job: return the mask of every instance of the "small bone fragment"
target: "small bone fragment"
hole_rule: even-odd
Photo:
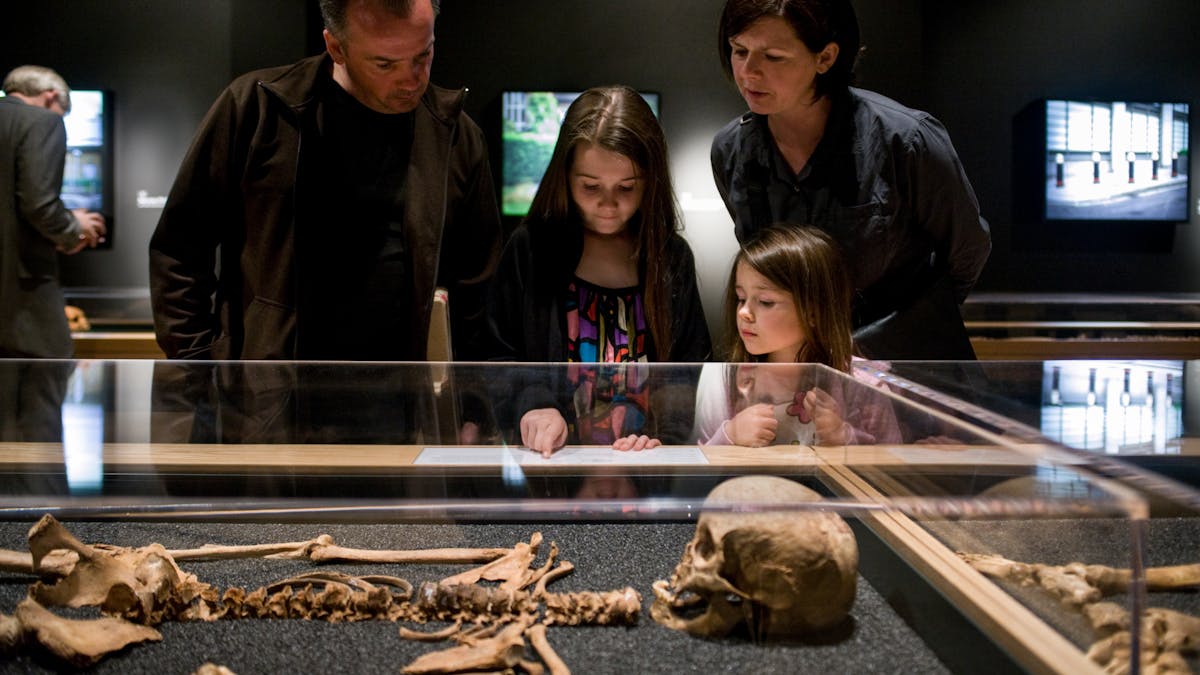
[[[1101,635],[1108,635],[1123,630],[1129,630],[1129,613],[1124,607],[1112,602],[1098,602],[1087,605],[1082,608],[1085,616],[1089,621],[1094,629]]]
[[[501,588],[508,590],[516,590],[522,587],[523,576],[535,557],[542,540],[541,532],[534,532],[529,543],[518,543],[502,557],[480,567],[443,579],[439,585],[452,585],[473,584],[482,579],[494,581],[502,581]]]
[[[1145,613],[1146,618],[1145,627],[1155,636],[1162,651],[1195,652],[1200,649],[1200,618],[1195,617],[1165,608],[1150,608]]]
[[[4,654],[19,647],[23,642],[24,634],[20,620],[13,616],[4,614],[0,614],[0,654]]]
[[[399,627],[399,633],[401,638],[417,641],[439,641],[447,639],[460,631],[462,626],[461,619],[453,624],[441,630],[430,632],[425,632],[408,629],[407,627]]]
[[[1079,574],[1079,566],[1074,568],[1070,566],[1064,567],[1034,565],[1036,577],[1041,587],[1065,603],[1079,607],[1085,604],[1099,601],[1102,596],[1100,589],[1090,584],[1084,575]]]
[[[574,565],[568,561],[562,561],[559,566],[551,570],[539,579],[534,591],[533,596],[539,598],[544,595],[548,584],[570,573],[574,570]]]
[[[526,633],[532,646],[538,654],[549,671],[550,675],[570,675],[570,670],[549,644],[546,634],[546,626],[542,624],[536,624],[528,629]]]
[[[539,568],[535,570],[525,570],[517,588],[523,589],[536,582],[539,582],[554,566],[559,552],[556,542],[551,542],[550,548],[545,563]]]
[[[528,675],[543,675],[545,668],[539,663],[527,660],[521,660],[518,664],[521,670],[525,672]]]
[[[35,635],[39,643],[59,657],[77,666],[92,665],[111,652],[119,650],[129,645],[146,641],[159,641],[163,636],[155,629],[110,617],[86,620],[64,619],[53,614],[31,599],[27,598],[18,605],[14,615],[26,633]]]
[[[512,668],[521,661],[524,650],[524,632],[529,619],[507,625],[494,637],[423,655],[403,668],[402,672],[411,675],[434,675],[506,669]]]

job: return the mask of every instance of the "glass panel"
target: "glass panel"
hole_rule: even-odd
[[[328,533],[340,547],[375,550],[514,546],[540,532],[545,539],[533,567],[554,565],[547,552],[556,549],[576,567],[560,592],[635,589],[642,601],[635,630],[552,628],[564,659],[582,669],[604,654],[621,670],[655,670],[672,649],[677,668],[776,670],[842,664],[846,670],[911,668],[923,672],[967,669],[981,653],[1017,668],[1038,670],[1086,667],[1085,652],[1098,638],[1079,610],[1026,589],[1012,576],[995,582],[977,572],[978,556],[998,555],[1022,563],[1093,562],[1127,569],[1135,589],[1110,595],[1127,614],[1143,601],[1138,589],[1143,548],[1148,498],[1081,456],[974,403],[914,393],[912,382],[871,363],[851,376],[812,364],[574,365],[0,360],[0,497],[7,516],[0,526],[5,548],[21,550],[33,522],[51,513],[86,542],[138,547],[155,542],[181,552],[209,543],[232,545],[303,542]],[[703,608],[738,604],[731,638],[705,641],[657,624],[650,615],[657,588],[694,613],[690,589],[675,576],[682,556],[720,550],[763,575],[762,553],[736,538],[686,547],[698,531],[713,533],[718,516],[745,527],[769,519],[805,534],[753,537],[753,541],[810,542],[843,530],[821,519],[840,517],[856,541],[856,589],[848,618],[769,648],[768,597],[741,591],[745,579],[725,571],[735,590],[706,597]],[[180,562],[208,583],[250,589],[313,567],[312,561],[240,561]],[[438,580],[471,566],[353,563],[355,572]],[[396,639],[389,627],[389,671],[434,648]],[[288,654],[263,653],[227,664],[235,670],[282,670]],[[523,434],[564,432],[563,446],[547,456],[526,448]],[[327,658],[302,644],[338,642],[336,625],[296,647],[312,664]],[[144,668],[154,652],[134,647],[115,657],[119,667]],[[708,495],[734,477],[756,478],[716,502]],[[0,596],[0,611],[10,612],[25,589],[11,582]],[[247,620],[237,626],[240,642],[276,629]],[[613,450],[619,440],[656,443],[643,450]],[[216,638],[202,627],[180,629],[200,642]],[[355,658],[350,644],[333,649],[334,658]],[[193,650],[176,633],[170,650]]]
[[[864,370],[884,380],[910,400],[989,427],[1011,441],[1030,444],[1057,442],[1089,472],[1106,476],[1145,498],[1149,517],[1132,522],[1134,544],[1130,552],[1111,545],[1127,536],[1127,526],[1097,519],[1037,520],[1010,519],[991,523],[922,522],[926,529],[949,547],[961,550],[993,545],[1011,559],[1064,565],[1073,562],[1121,567],[1129,552],[1134,553],[1133,567],[1145,566],[1149,594],[1129,597],[1121,587],[1105,593],[1103,598],[1121,603],[1146,602],[1147,612],[1144,622],[1146,657],[1169,644],[1163,633],[1170,620],[1192,624],[1200,613],[1200,566],[1195,556],[1200,538],[1200,477],[1196,428],[1200,427],[1200,361],[1115,361],[1075,360],[1020,363],[864,363]],[[1024,478],[999,485],[1008,494],[1076,493],[1085,487],[1074,477],[1047,466]],[[1095,635],[1089,623],[1056,617],[1057,603],[1043,609],[1045,590],[1010,581],[1001,584],[1065,635]],[[1200,663],[1194,650],[1169,655],[1194,671]]]

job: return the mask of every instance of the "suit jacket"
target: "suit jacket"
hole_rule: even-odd
[[[60,199],[66,149],[66,132],[61,116],[51,111],[29,105],[15,97],[0,98],[0,189],[0,352],[25,354],[38,357],[69,358],[73,353],[73,345],[64,313],[65,301],[58,280],[58,246],[74,247],[82,230],[78,221]]]

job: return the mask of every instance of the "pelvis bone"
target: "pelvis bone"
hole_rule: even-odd
[[[722,637],[744,626],[755,640],[784,640],[835,626],[848,614],[855,596],[858,556],[856,542],[846,522],[834,513],[795,509],[763,512],[702,511],[695,532],[670,580],[654,583],[655,600],[650,613],[661,624],[699,636]],[[705,507],[721,504],[767,505],[819,501],[819,494],[793,481],[771,476],[743,476],[723,482],[707,496]]]

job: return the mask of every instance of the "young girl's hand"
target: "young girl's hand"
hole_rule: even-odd
[[[561,413],[556,408],[544,408],[527,411],[522,417],[520,422],[521,438],[522,444],[546,458],[550,457],[552,453],[564,446],[567,436],[567,424]]]
[[[612,446],[614,450],[623,451],[638,451],[652,449],[661,445],[661,441],[644,435],[631,434],[631,435],[617,439],[613,442]]]
[[[761,403],[750,406],[736,414],[732,419],[726,422],[726,434],[734,445],[757,447],[765,446],[775,440],[779,421],[775,418],[773,405],[765,403]]]
[[[844,445],[847,440],[846,427],[843,417],[841,405],[835,398],[823,390],[815,387],[809,391],[798,393],[796,397],[800,402],[804,415],[800,416],[801,421],[806,421],[806,417],[813,422],[816,442],[817,445]]]

